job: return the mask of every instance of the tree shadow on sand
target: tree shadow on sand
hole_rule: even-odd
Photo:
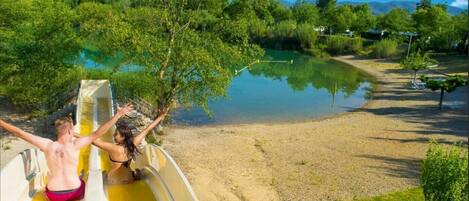
[[[378,161],[384,163],[384,165],[367,166],[368,168],[375,169],[380,175],[384,171],[386,176],[387,175],[392,177],[412,179],[414,182],[418,182],[419,172],[421,161],[421,159],[410,157],[406,157],[396,158],[387,156],[371,155],[357,155],[354,157],[364,158]]]
[[[455,142],[450,140],[444,139],[435,139],[428,137],[420,137],[411,139],[405,138],[404,139],[385,137],[367,137],[370,139],[380,140],[391,141],[399,142],[404,143],[422,143],[427,144],[432,140],[440,144],[453,145],[455,145]],[[467,147],[468,143],[467,141],[465,142],[463,142],[463,146]],[[410,132],[416,132],[414,131],[407,131]]]
[[[403,107],[372,108],[363,108],[358,111],[364,111],[379,115],[385,115],[400,119],[410,123],[416,123],[425,125],[424,129],[420,130],[393,130],[397,132],[410,132],[428,135],[434,134],[453,135],[464,137],[468,137],[468,124],[467,115],[463,114],[466,113],[456,109],[448,109],[438,110],[437,106],[433,105],[419,105],[421,106]]]

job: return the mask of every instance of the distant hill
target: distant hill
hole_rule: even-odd
[[[339,5],[346,4],[352,5],[365,4],[365,3],[369,5],[372,9],[374,15],[378,15],[387,13],[388,12],[394,8],[403,8],[409,11],[410,12],[414,12],[416,8],[416,3],[419,1],[405,0],[382,0],[378,2],[379,1],[370,1],[364,2],[364,0],[360,0],[350,1],[344,0],[346,1],[339,1],[338,3]],[[448,13],[452,15],[456,15],[466,10],[457,7],[449,6],[448,7]],[[287,6],[293,6],[295,1],[293,0],[281,0],[282,3]],[[315,3],[315,0],[307,0],[307,2]]]
[[[378,15],[387,13],[388,12],[394,8],[403,8],[409,11],[410,12],[414,12],[416,9],[416,2],[414,1],[390,1],[388,2],[369,2],[365,3],[368,4],[372,9],[374,15]],[[452,15],[456,15],[464,11],[463,9],[456,7],[448,6],[447,11],[448,9],[448,13]],[[352,4],[350,5],[364,4],[364,2],[357,2],[343,1],[345,2],[340,2],[337,4]]]

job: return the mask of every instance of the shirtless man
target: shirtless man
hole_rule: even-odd
[[[49,139],[33,135],[5,122],[0,119],[0,127],[28,142],[32,144],[43,151],[49,168],[48,177],[48,182],[46,188],[46,195],[50,201],[60,201],[79,200],[84,197],[85,183],[78,177],[77,172],[79,153],[80,149],[88,145],[106,133],[117,121],[121,117],[134,109],[129,105],[125,105],[123,108],[117,107],[117,112],[110,120],[101,126],[93,133],[86,137],[74,138],[73,123],[71,117],[63,117],[56,120],[55,125],[57,136],[57,141],[53,141]]]

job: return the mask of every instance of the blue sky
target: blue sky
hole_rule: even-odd
[[[465,8],[467,9],[468,0],[432,0],[432,3],[443,3],[456,7]],[[419,0],[338,0],[338,2],[348,1],[355,2],[382,2],[399,1],[412,1],[419,2]],[[288,2],[296,2],[296,0],[285,0]]]

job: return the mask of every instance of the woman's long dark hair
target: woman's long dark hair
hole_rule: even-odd
[[[138,150],[138,148],[134,145],[133,141],[134,137],[130,128],[127,122],[123,121],[119,121],[116,126],[117,128],[117,130],[124,139],[123,144],[128,158],[131,159],[135,160],[136,156],[140,153]]]

